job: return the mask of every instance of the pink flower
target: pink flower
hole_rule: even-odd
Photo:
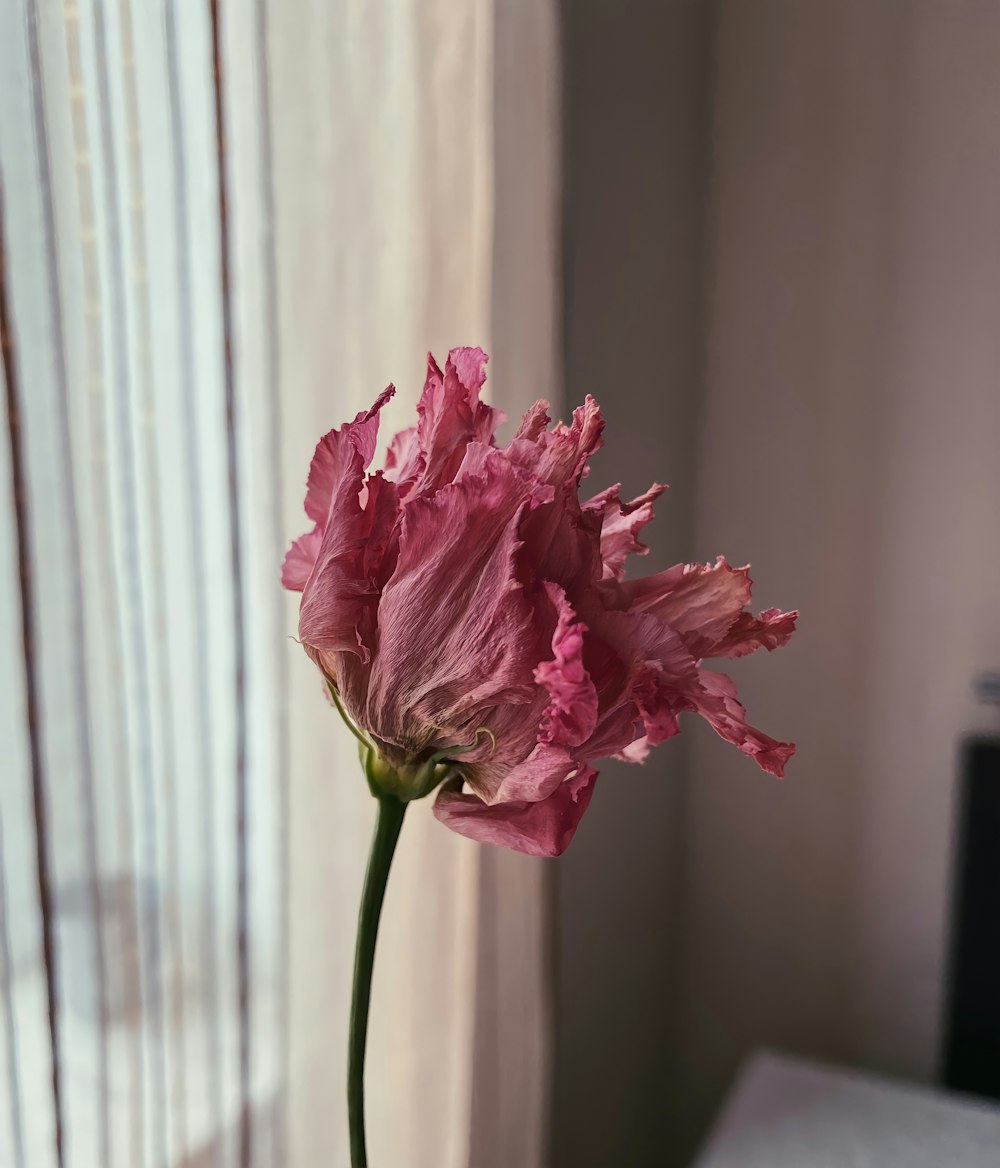
[[[616,486],[582,503],[577,495],[590,457],[602,444],[603,420],[592,398],[574,412],[572,424],[550,427],[545,401],[530,408],[509,446],[497,448],[493,434],[503,415],[478,400],[488,357],[477,347],[452,350],[443,373],[431,356],[416,425],[393,438],[383,470],[365,474],[375,451],[379,410],[394,391],[389,387],[368,411],[321,439],[311,465],[304,508],[315,526],[292,545],[284,562],[283,584],[302,593],[299,636],[366,745],[370,779],[406,799],[442,783],[434,806],[437,818],[462,835],[538,855],[559,855],[569,843],[595,789],[594,761],[610,756],[641,763],[651,747],[678,733],[680,714],[697,713],[766,771],[779,776],[795,749],[750,727],[732,681],[703,662],[782,646],[795,628],[796,612],[748,613],[751,585],[747,568],[731,568],[722,557],[713,565],[680,565],[643,579],[625,579],[626,558],[647,551],[638,538],[663,487],[657,484],[633,502],[622,501]]]

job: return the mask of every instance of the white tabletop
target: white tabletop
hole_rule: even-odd
[[[1000,1168],[1000,1108],[962,1097],[832,1069],[770,1053],[759,1053],[749,1062],[738,1081],[695,1168]]]

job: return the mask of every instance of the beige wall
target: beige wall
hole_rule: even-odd
[[[800,753],[784,784],[765,777],[701,726],[692,726],[639,776],[610,774],[561,873],[564,1001],[560,1034],[562,1120],[577,1168],[613,1163],[610,1130],[629,1142],[634,1122],[645,1132],[629,1165],[682,1163],[746,1051],[763,1043],[924,1080],[934,1075],[939,1037],[956,746],[964,730],[988,720],[971,699],[972,675],[1000,661],[1000,534],[1000,5],[995,2],[732,0],[714,6],[711,52],[701,55],[699,27],[712,5],[651,4],[648,29],[656,78],[626,79],[608,114],[578,107],[567,156],[582,181],[588,150],[613,162],[632,117],[645,129],[635,166],[568,187],[568,361],[608,403],[613,441],[637,428],[634,465],[654,464],[680,485],[667,509],[690,502],[689,461],[697,471],[692,539],[662,521],[655,533],[657,554],[752,559],[759,603],[802,607],[801,629],[789,650],[733,669],[758,724],[799,741]],[[672,263],[671,240],[702,237],[700,152],[680,123],[699,133],[707,105],[714,110],[704,262],[708,291],[701,323],[691,318],[700,280],[691,250]],[[609,30],[572,15],[588,44],[567,43],[567,70],[588,68],[593,86]],[[618,379],[641,321],[647,377]],[[638,183],[658,209],[629,214],[627,185]],[[648,245],[610,246],[611,234],[645,231]],[[598,240],[572,231],[582,222],[607,233]],[[680,73],[686,101],[666,100]],[[695,425],[698,446],[682,453]]]
[[[704,73],[708,47],[708,9],[696,0],[630,0],[615,5],[596,0],[567,0],[563,7],[565,92],[564,211],[565,336],[567,408],[592,392],[608,418],[607,445],[594,461],[593,490],[620,480],[627,491],[638,494],[655,479],[671,482],[669,497],[661,501],[648,570],[688,556],[691,546],[697,399],[692,389],[699,383],[704,269],[700,226],[704,203],[707,115]],[[676,928],[674,915],[682,744],[675,743],[642,769],[605,763],[590,811],[556,870],[558,917],[557,1024],[553,1168],[660,1165],[668,1132],[665,1053],[672,1045],[670,991],[675,973]]]

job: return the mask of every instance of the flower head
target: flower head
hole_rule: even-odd
[[[615,486],[581,503],[578,492],[590,457],[602,444],[603,419],[592,398],[574,412],[572,424],[550,427],[547,402],[535,403],[506,448],[497,447],[493,434],[504,416],[480,401],[487,356],[477,347],[451,351],[443,372],[430,356],[416,426],[394,436],[382,471],[368,472],[376,446],[379,410],[394,392],[391,385],[366,412],[320,440],[309,472],[305,509],[314,526],[287,552],[282,577],[285,587],[302,592],[299,635],[359,737],[370,783],[391,775],[394,795],[407,798],[406,776],[417,776],[411,797],[439,786],[434,815],[461,835],[538,855],[559,855],[570,842],[595,786],[594,761],[611,756],[641,763],[651,747],[678,733],[681,713],[697,713],[767,772],[780,776],[794,748],[750,727],[732,681],[703,662],[783,646],[795,628],[796,612],[747,612],[751,586],[747,568],[733,568],[721,557],[712,565],[682,564],[646,578],[625,579],[626,558],[646,551],[638,537],[664,487],[658,484],[628,503]]]

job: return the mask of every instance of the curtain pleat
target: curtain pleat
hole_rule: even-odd
[[[2,784],[5,892],[2,936],[11,1142],[24,1163],[74,1165],[280,1164],[286,1162],[287,828],[286,606],[276,581],[284,537],[275,347],[274,243],[264,210],[248,200],[230,212],[230,266],[242,274],[224,289],[210,6],[119,2],[36,6],[28,0],[4,10],[3,164],[6,274],[18,382],[9,394],[23,457],[25,547],[32,599],[24,655],[4,654],[4,711],[15,768]],[[270,116],[260,70],[264,12],[259,11],[233,61],[253,57],[253,72],[221,79],[239,109],[256,100],[252,140],[223,145],[226,183],[266,192],[272,179],[260,128]],[[23,574],[5,521],[4,621],[16,631]],[[24,682],[28,664],[37,690],[38,767],[31,775]],[[52,904],[23,902],[41,881],[26,865],[34,852]],[[55,1025],[55,1075],[46,1069],[49,981]],[[223,342],[226,314],[233,324],[230,362]],[[47,928],[53,941],[48,968],[40,947]]]
[[[429,348],[442,355],[454,343],[489,344],[492,197],[492,5],[489,0],[323,4],[293,0],[271,24],[271,98],[285,119],[273,137],[281,382],[283,388],[285,464],[294,487],[286,494],[286,532],[302,528],[302,483],[318,435],[371,403],[390,380],[400,391],[383,414],[383,437],[411,422]],[[475,846],[441,829],[424,803],[409,810],[389,887],[375,973],[368,1079],[369,1144],[372,1162],[426,1168],[460,1168],[469,1163],[469,1103],[472,1087],[478,856]],[[300,649],[290,643],[291,1059],[290,1125],[294,1163],[345,1162],[343,1039],[352,967],[351,941],[372,821],[371,799],[359,778],[355,744],[330,712]],[[498,353],[491,367],[491,398],[503,400],[503,374]],[[294,631],[293,599],[285,628]]]
[[[41,744],[37,726],[38,710],[37,678],[33,666],[31,577],[25,512],[24,447],[14,383],[19,371],[10,338],[10,297],[6,293],[7,249],[4,235],[0,327],[3,343],[2,377],[6,409],[4,441],[0,445],[0,501],[6,521],[0,533],[0,653],[0,732],[4,746],[2,801],[0,810],[0,1035],[2,1063],[0,1083],[0,1156],[16,1168],[36,1163],[46,1168],[56,1163],[57,1139],[45,925],[52,913],[45,901],[51,889],[45,856],[40,864],[35,841],[40,809],[36,804],[42,777]]]

